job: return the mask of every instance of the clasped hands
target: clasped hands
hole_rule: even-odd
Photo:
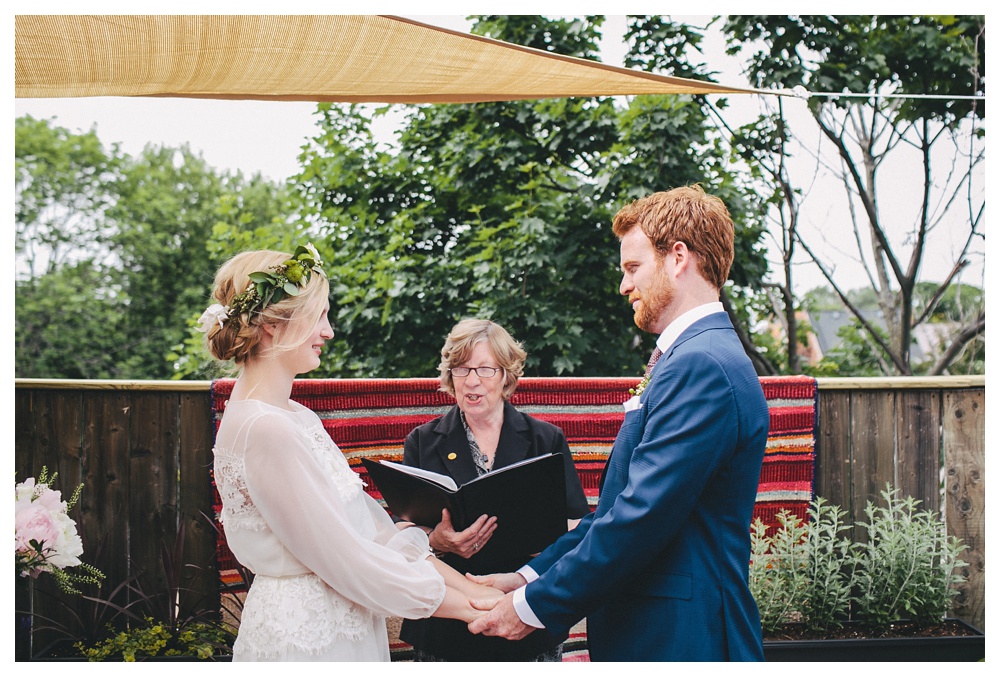
[[[520,573],[502,573],[482,576],[466,574],[466,578],[478,584],[490,587],[503,593],[503,596],[480,598],[470,597],[470,603],[476,609],[486,612],[468,624],[469,631],[474,634],[480,634],[503,637],[509,640],[519,640],[531,633],[535,628],[524,623],[517,614],[513,604],[513,591],[527,583]]]
[[[477,585],[471,590],[467,590],[469,605],[473,608],[472,621],[468,623],[470,632],[516,640],[526,636],[536,628],[522,622],[514,609],[512,592],[527,583],[519,573],[501,573],[482,576],[466,574],[464,578]],[[442,519],[428,534],[429,543],[435,551],[453,553],[467,559],[477,553],[491,538],[496,528],[496,517],[483,515],[460,533],[454,530],[449,511],[445,508],[442,512]]]

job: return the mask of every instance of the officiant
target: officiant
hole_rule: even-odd
[[[489,320],[463,319],[451,329],[441,351],[440,373],[441,389],[454,397],[457,404],[443,416],[415,428],[405,440],[403,463],[450,476],[459,486],[486,473],[526,459],[552,453],[563,455],[564,461],[568,529],[590,511],[564,434],[559,427],[519,412],[508,402],[523,372],[526,353],[505,328]],[[404,620],[399,638],[413,646],[415,661],[561,661],[561,644],[567,636],[555,637],[543,631],[532,633],[518,642],[469,633],[465,623],[445,619]],[[445,561],[463,573],[485,574],[497,571],[514,571],[527,562],[516,560],[502,566],[491,564],[488,571],[479,571],[475,565],[475,555],[488,542],[497,526],[495,516],[483,515],[463,531],[455,531],[446,509],[439,524],[427,530],[431,547]]]

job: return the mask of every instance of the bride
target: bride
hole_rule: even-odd
[[[317,367],[323,344],[334,336],[329,320],[329,285],[315,248],[299,246],[293,254],[264,250],[241,253],[222,266],[215,277],[214,302],[199,319],[209,348],[215,359],[234,362],[241,369],[222,418],[215,444],[215,478],[223,503],[221,518],[229,546],[239,562],[256,574],[244,605],[233,661],[389,661],[385,617],[422,618],[433,616],[470,621],[483,613],[472,607],[469,599],[498,597],[500,592],[471,582],[431,555],[426,533],[405,523],[396,525],[382,507],[363,490],[363,484],[329,436],[315,413],[290,399],[293,378]]]

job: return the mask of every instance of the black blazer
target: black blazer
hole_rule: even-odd
[[[465,623],[448,619],[429,618],[418,620],[404,620],[400,634],[402,640],[440,659],[452,661],[510,661],[527,660],[553,648],[567,637],[555,637],[542,630],[534,632],[518,642],[469,633]],[[572,519],[581,518],[590,512],[564,433],[556,426],[517,411],[509,402],[504,402],[504,420],[494,461],[494,470],[526,459],[550,453],[561,453],[565,459],[567,515]],[[417,427],[406,437],[402,463],[450,476],[460,485],[477,477],[477,471],[457,404],[443,416]],[[475,557],[468,560],[449,553],[442,559],[462,573],[498,573],[515,570],[527,562],[511,560],[505,568],[479,571],[475,565]],[[455,459],[448,459],[449,454],[455,454]]]

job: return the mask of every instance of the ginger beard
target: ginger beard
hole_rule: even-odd
[[[649,288],[645,290],[635,289],[628,298],[634,309],[634,321],[637,327],[649,333],[660,333],[659,326],[660,319],[665,310],[671,305],[675,296],[675,288],[669,277],[663,260],[657,259],[656,269]],[[639,303],[635,304],[638,299]]]

